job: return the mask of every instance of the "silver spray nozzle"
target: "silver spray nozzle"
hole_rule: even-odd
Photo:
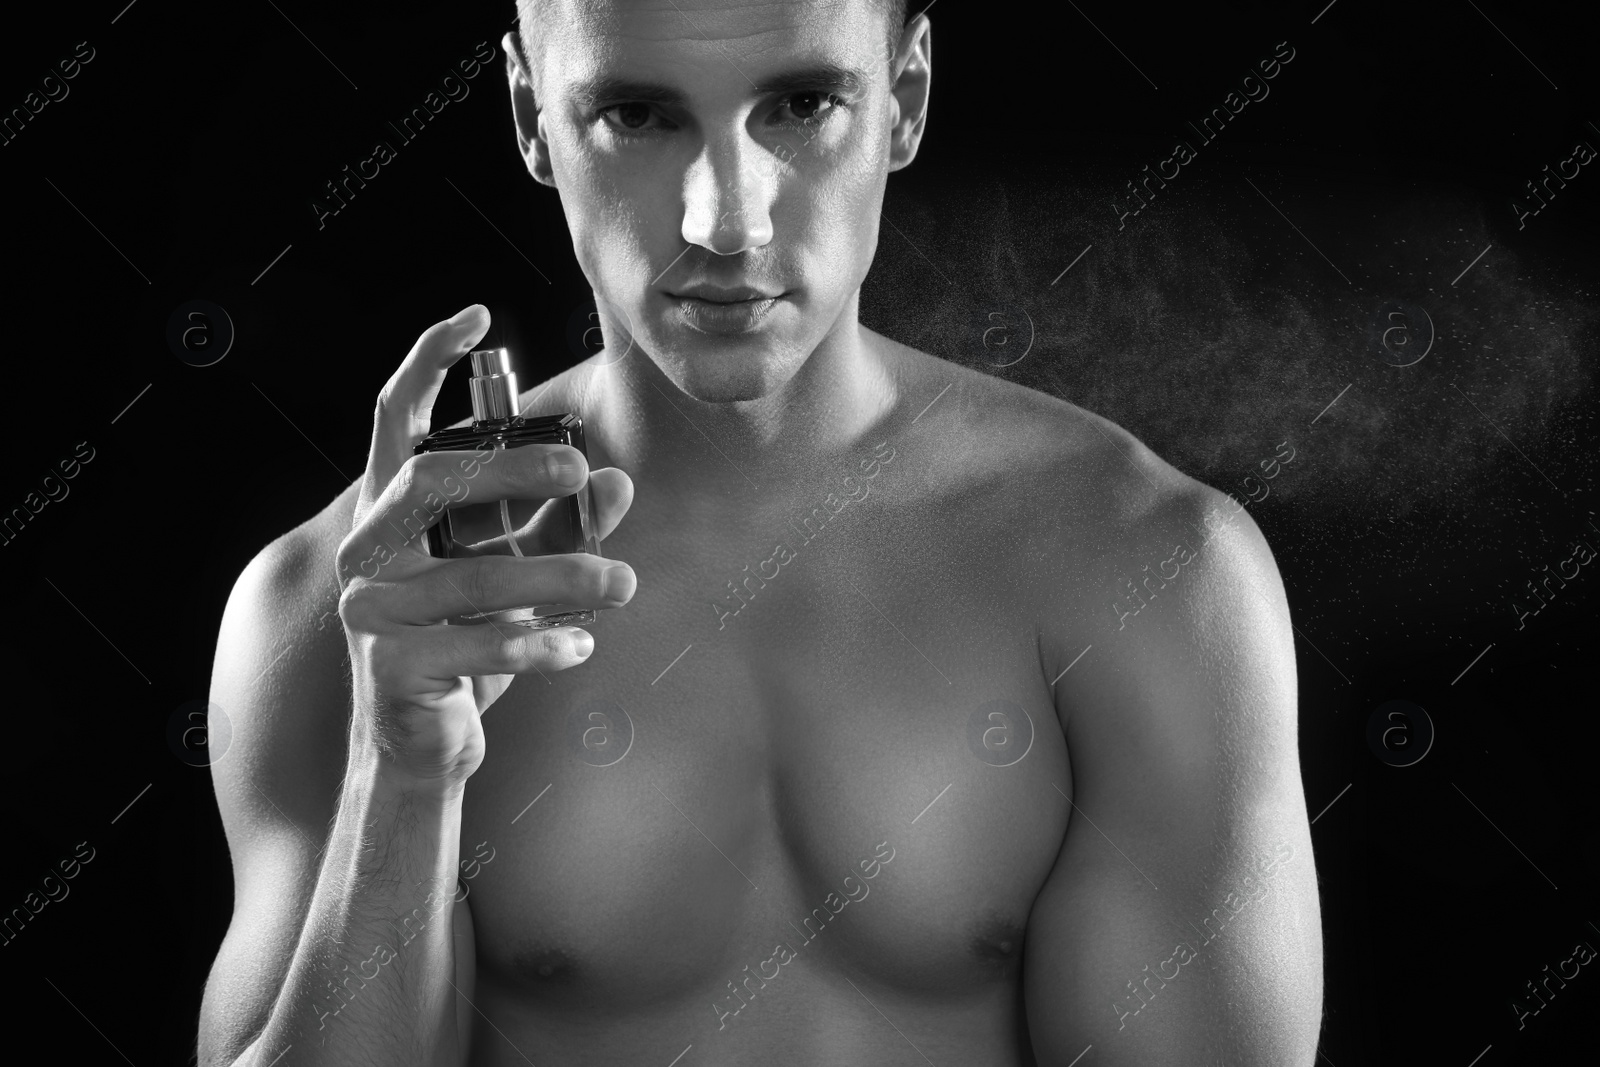
[[[482,422],[509,418],[518,415],[519,392],[516,375],[512,369],[509,351],[502,347],[474,351],[470,354],[472,375],[470,381],[471,399],[474,422]]]

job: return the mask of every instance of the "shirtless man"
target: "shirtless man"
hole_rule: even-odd
[[[858,291],[875,251],[886,175],[913,162],[929,108],[930,24],[880,0],[545,0],[505,45],[518,141],[532,177],[556,190],[600,310],[606,351],[524,394],[524,414],[581,413],[589,430],[589,465],[560,445],[517,448],[471,470],[475,500],[561,495],[590,478],[606,556],[438,560],[392,531],[460,471],[465,452],[411,457],[447,370],[490,329],[480,305],[427,329],[379,395],[367,474],[314,518],[273,542],[241,574],[222,620],[212,694],[233,720],[233,749],[212,771],[235,866],[235,916],[207,984],[198,1040],[201,1065],[948,1064],[1311,1066],[1321,1018],[1321,942],[1316,879],[1297,757],[1295,660],[1285,594],[1263,535],[1233,501],[1174,470],[1119,427],[1078,407],[901,346],[857,322]],[[480,610],[556,601],[602,608],[590,630],[440,625],[467,603]],[[546,460],[576,461],[575,480],[547,470]]]

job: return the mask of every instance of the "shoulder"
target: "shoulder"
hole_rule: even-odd
[[[348,708],[346,639],[338,614],[339,589],[335,566],[337,548],[350,527],[358,487],[353,484],[313,517],[264,546],[241,571],[230,594],[219,631],[212,672],[210,701],[225,714],[232,731],[229,753],[211,766],[226,822],[236,816],[251,823],[289,821],[288,829],[320,835],[328,816],[330,791],[336,790],[343,770]]]
[[[925,447],[941,457],[948,493],[982,492],[990,485],[1036,527],[1058,530],[1083,552],[1103,544],[1107,549],[1144,535],[1162,540],[1175,533],[1213,528],[1225,516],[1244,541],[1260,535],[1254,524],[1230,497],[1181,471],[1116,422],[1062,398],[890,342],[895,350],[891,363],[904,408],[916,422],[901,434],[910,450]]]
[[[1038,502],[1029,505],[1043,531],[1034,543],[1054,554],[1049,581],[1036,583],[1036,607],[1044,634],[1070,635],[1060,665],[1049,669],[1054,678],[1082,648],[1091,650],[1080,666],[1055,689],[1063,726],[1085,726],[1095,716],[1122,729],[1153,729],[1210,743],[1206,730],[1218,724],[1272,752],[1275,766],[1293,766],[1297,694],[1294,637],[1284,585],[1268,542],[1250,513],[1237,499],[1178,470],[1119,425],[1073,405],[1040,421],[1035,428],[1054,427],[1074,444],[1048,450],[1033,473]],[[1116,746],[1086,745],[1080,751],[1089,763]],[[1050,485],[1072,487],[1050,496]]]
[[[1223,628],[1236,640],[1270,629],[1276,640],[1290,633],[1280,576],[1265,536],[1239,501],[1179,470],[1119,424],[1067,400],[897,345],[893,366],[903,406],[916,421],[894,439],[913,464],[930,464],[923,486],[945,514],[962,514],[1006,567],[1028,570],[1029,608],[1043,634],[1071,635],[1072,652],[1138,624],[1150,636],[1158,624],[1166,641],[1206,641]],[[1165,611],[1145,611],[1159,597]]]
[[[258,551],[242,571],[230,596],[228,612],[266,613],[284,628],[286,633],[298,633],[302,615],[319,606],[337,611],[338,589],[335,561],[338,546],[350,529],[359,483],[352,483],[316,515],[274,539]],[[310,616],[314,625],[321,617],[320,613]]]

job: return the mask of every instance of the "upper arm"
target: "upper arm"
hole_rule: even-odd
[[[1066,1064],[1093,1043],[1095,1064],[1155,1065],[1213,1063],[1310,1066],[1315,1057],[1322,996],[1321,934],[1316,881],[1297,753],[1297,682],[1287,603],[1272,556],[1255,522],[1220,493],[1194,484],[1163,497],[1118,550],[1117,597],[1130,593],[1121,577],[1140,583],[1144,607],[1124,615],[1136,600],[1101,615],[1084,637],[1093,648],[1056,688],[1073,772],[1073,810],[1058,861],[1035,903],[1027,937],[1024,988],[1030,1033],[1040,1064]]]
[[[304,528],[276,540],[253,559],[236,581],[223,615],[214,662],[210,698],[231,725],[231,745],[210,765],[214,789],[230,851],[234,885],[233,917],[206,984],[199,1027],[199,1063],[205,1065],[231,1062],[264,1028],[295,951],[311,899],[345,767],[349,706],[333,567],[318,567],[325,554]]]

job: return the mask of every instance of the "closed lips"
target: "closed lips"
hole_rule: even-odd
[[[749,286],[724,289],[709,287],[695,287],[676,293],[668,294],[679,299],[697,299],[712,303],[728,304],[776,298],[782,293],[768,294]]]

